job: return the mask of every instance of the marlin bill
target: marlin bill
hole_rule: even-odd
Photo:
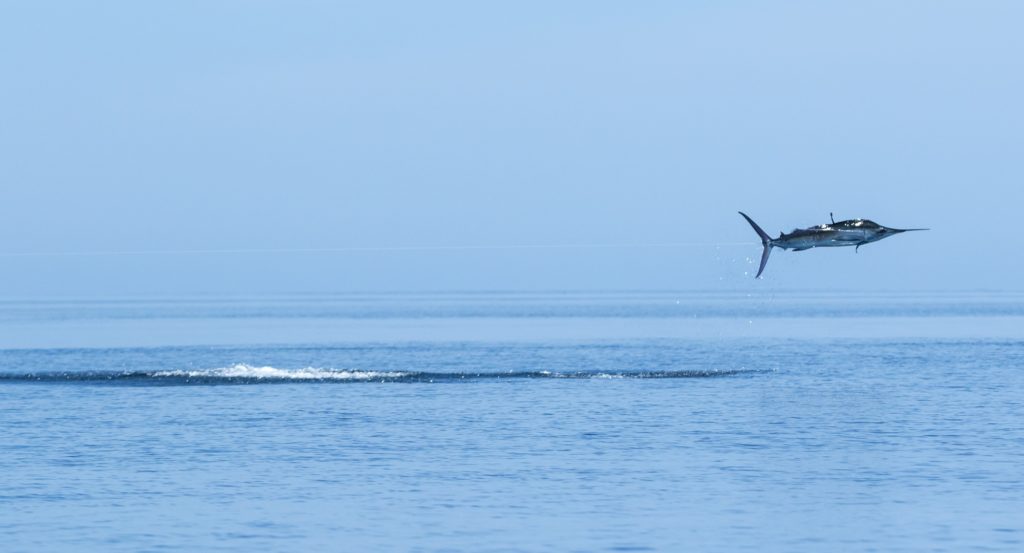
[[[759,235],[763,245],[763,251],[758,272],[755,278],[759,278],[763,272],[772,249],[776,247],[788,250],[801,251],[817,247],[833,247],[854,246],[856,251],[863,245],[904,232],[930,230],[925,228],[901,229],[886,227],[866,219],[853,219],[836,222],[830,213],[831,223],[800,229],[795,229],[789,233],[780,233],[779,237],[773,239],[745,213],[739,212]]]

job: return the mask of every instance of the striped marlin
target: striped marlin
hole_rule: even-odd
[[[789,233],[780,233],[778,238],[773,239],[766,233],[745,213],[739,212],[755,230],[761,239],[763,246],[763,251],[758,272],[755,278],[759,278],[764,270],[772,248],[777,247],[788,250],[801,251],[816,247],[832,247],[855,246],[855,251],[859,251],[860,246],[903,232],[929,230],[924,228],[906,229],[889,228],[866,219],[853,219],[836,222],[830,213],[831,223],[802,229],[795,229]]]

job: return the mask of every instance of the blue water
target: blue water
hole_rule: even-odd
[[[1001,293],[892,294],[805,294],[777,291],[763,294],[688,293],[410,294],[256,298],[197,298],[0,302],[0,534],[3,551],[686,551],[1024,551],[1024,295]]]

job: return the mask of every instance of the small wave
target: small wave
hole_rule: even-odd
[[[316,368],[310,367],[299,369],[284,369],[267,366],[258,367],[245,364],[238,364],[229,367],[201,370],[184,370],[158,371],[151,373],[154,378],[211,378],[234,379],[277,380],[311,380],[315,381],[334,380],[373,380],[403,378],[409,374],[404,372],[343,370]]]
[[[242,364],[227,367],[204,369],[146,371],[85,371],[18,373],[0,373],[0,382],[47,383],[79,383],[141,385],[203,385],[316,382],[322,383],[365,382],[407,382],[414,383],[457,382],[514,379],[668,379],[725,377],[764,371],[741,369],[715,370],[683,370],[602,372],[592,371],[554,371],[452,372],[396,371],[372,371],[309,367],[292,369]]]

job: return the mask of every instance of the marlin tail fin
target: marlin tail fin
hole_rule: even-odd
[[[758,234],[763,244],[763,251],[758,272],[755,278],[759,278],[761,275],[767,263],[773,245],[772,240],[769,235],[762,230],[752,219],[743,212],[738,213],[742,215]]]

